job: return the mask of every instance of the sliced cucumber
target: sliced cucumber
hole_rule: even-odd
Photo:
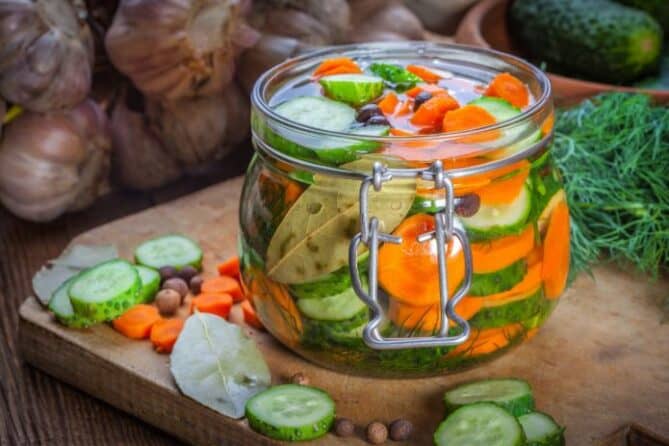
[[[533,412],[519,417],[518,420],[522,427],[527,439],[526,446],[565,446],[564,432],[564,428],[558,425],[553,418],[546,414],[539,412]]]
[[[302,96],[287,100],[274,108],[274,111],[281,116],[297,123],[323,130],[334,131],[344,131],[350,127],[355,121],[356,111],[352,107],[330,99],[318,96]]]
[[[541,132],[537,125],[533,123],[520,123],[509,129],[505,129],[501,138],[489,143],[496,147],[507,146],[502,149],[494,151],[494,158],[504,158],[522,150],[532,145],[541,139]],[[493,97],[487,97],[483,96],[469,103],[475,105],[484,109],[494,117],[497,122],[501,122],[512,118],[517,115],[519,115],[522,111],[504,99]]]
[[[501,205],[488,205],[482,204],[476,214],[470,217],[459,217],[466,228],[471,239],[475,241],[488,240],[511,234],[519,234],[525,229],[525,225],[532,210],[532,195],[527,184],[522,189],[512,203]]]
[[[552,168],[546,175],[540,175],[539,172],[532,172],[531,177],[534,196],[533,199],[533,208],[530,219],[536,222],[541,233],[548,223],[548,218],[555,206],[566,198],[560,177],[556,169]]]
[[[115,319],[136,303],[137,295],[141,287],[141,281],[135,266],[126,261],[117,259],[97,265],[79,274],[71,283],[68,292],[74,312],[78,315],[94,322],[101,322]]]
[[[293,296],[299,299],[322,298],[342,293],[351,287],[351,277],[349,267],[350,266],[346,265],[341,268],[316,280],[299,284],[294,284],[290,286],[290,291]],[[360,255],[358,263],[358,268],[361,273],[367,271],[367,265],[368,251]]]
[[[468,294],[472,296],[485,296],[506,291],[510,289],[522,280],[527,270],[527,264],[524,259],[520,259],[508,266],[500,270],[489,273],[473,274],[472,281]]]
[[[135,265],[140,278],[141,283],[141,287],[137,297],[137,303],[147,303],[153,301],[155,296],[159,289],[161,280],[159,272],[157,270],[140,265]]]
[[[75,328],[83,328],[94,324],[94,322],[86,318],[75,313],[71,303],[68,291],[72,281],[77,277],[75,276],[67,280],[56,289],[48,303],[49,310],[53,312],[56,318],[62,323],[67,326]]]
[[[497,405],[489,403],[477,403],[461,407],[452,413],[441,423],[434,436],[436,446],[525,446],[525,436],[522,428],[516,418]]]
[[[362,311],[367,309],[366,304],[360,299],[351,287],[341,293],[317,299],[301,299],[297,301],[297,306],[301,313],[310,318],[322,321],[341,321],[350,319],[357,315]]]
[[[186,237],[179,235],[168,235],[149,240],[144,242],[137,247],[135,251],[135,258],[138,263],[145,266],[156,269],[166,266],[171,266],[179,269],[189,265],[194,267],[200,270],[203,254],[201,248],[192,240]]]
[[[307,318],[303,318],[304,327],[303,340],[303,345],[325,348],[330,345],[349,345],[357,340],[361,339],[362,330],[369,319],[369,311],[365,308],[353,317],[349,319],[340,321],[326,321]]]
[[[359,159],[360,155],[376,151],[382,145],[375,141],[366,141],[350,139],[334,138],[330,138],[322,141],[319,146],[315,151],[316,156],[321,160],[330,164],[338,165],[354,161]],[[350,129],[352,135],[383,136],[388,135],[390,128],[387,126],[367,126]]]
[[[492,306],[485,306],[469,321],[472,326],[479,329],[502,327],[515,322],[528,320],[541,313],[544,307],[544,298],[542,289],[540,287],[538,290],[524,297],[500,305]],[[480,298],[485,300],[485,297]]]
[[[326,95],[332,99],[350,104],[354,106],[358,106],[369,102],[377,98],[383,91],[384,86],[383,79],[375,76],[356,74],[341,74],[322,77],[319,82],[323,88]]]
[[[507,378],[503,379],[495,379],[483,380],[461,385],[445,393],[444,399],[448,413],[463,406],[475,403],[483,402],[496,404],[515,416],[520,416],[534,411],[534,400],[530,386],[526,381],[516,379]]]
[[[252,429],[271,438],[279,440],[292,441],[316,439],[326,434],[330,429],[333,423],[335,415],[335,403],[327,393],[317,388],[301,385],[287,384],[273,387],[257,394],[246,402],[246,416]]]

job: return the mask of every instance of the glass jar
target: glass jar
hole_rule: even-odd
[[[252,125],[255,156],[249,167],[241,199],[239,248],[243,281],[260,319],[270,333],[290,349],[315,363],[346,373],[391,377],[427,376],[462,370],[499,356],[533,336],[552,311],[566,284],[569,261],[569,216],[560,177],[547,150],[554,122],[550,83],[541,70],[515,57],[489,50],[420,42],[404,42],[334,47],[289,60],[267,71],[257,82],[252,94]],[[325,58],[349,56],[363,68],[374,62],[419,63],[442,74],[445,88],[462,102],[470,102],[495,75],[508,71],[526,84],[532,98],[529,106],[509,119],[472,130],[411,136],[374,136],[328,130],[328,124],[310,127],[287,119],[275,111],[276,105],[292,97],[313,95],[317,86],[309,80],[312,72]],[[312,156],[322,147],[356,147],[334,163],[331,157]]]

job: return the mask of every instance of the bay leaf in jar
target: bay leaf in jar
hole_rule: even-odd
[[[361,184],[360,180],[351,180],[329,176],[315,175],[314,184],[307,188],[287,213],[272,237],[267,252],[267,272],[269,277],[279,282],[290,284],[297,284],[315,280],[348,264],[348,249],[352,237],[360,231],[359,206],[358,192]],[[379,219],[381,231],[389,233],[404,219],[412,204],[416,189],[416,181],[412,179],[394,179],[384,184],[381,191],[377,192],[370,188],[368,206],[369,217],[375,216]],[[371,164],[369,160],[362,159],[346,165],[344,167],[371,172]]]

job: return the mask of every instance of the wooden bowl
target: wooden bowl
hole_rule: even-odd
[[[506,15],[507,10],[510,0],[482,0],[469,11],[461,23],[455,35],[455,42],[493,49],[524,57],[524,55],[514,46],[508,33]],[[551,81],[555,100],[558,105],[567,105],[579,102],[585,98],[607,91],[642,92],[649,94],[659,103],[669,102],[669,90],[649,90],[594,82],[548,73],[548,77]]]

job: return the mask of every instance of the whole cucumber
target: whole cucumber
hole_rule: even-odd
[[[575,75],[598,81],[618,84],[631,81],[657,69],[662,50],[663,32],[659,24],[647,13],[606,0],[515,0],[509,11],[509,24],[513,35],[537,60],[548,63],[548,69]]]
[[[664,30],[666,39],[669,29],[669,0],[616,0],[617,2],[646,12],[658,21]]]

